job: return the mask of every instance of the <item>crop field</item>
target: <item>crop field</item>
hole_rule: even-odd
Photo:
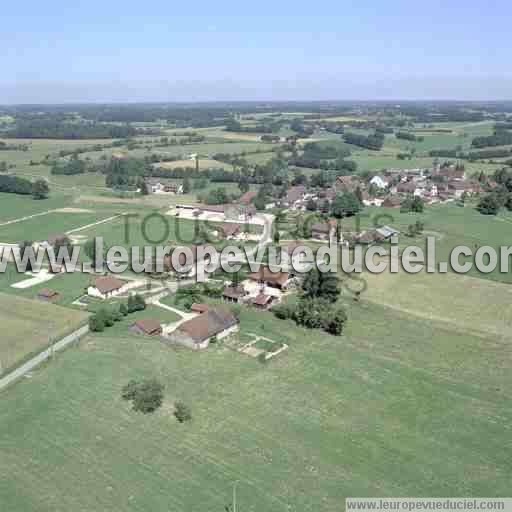
[[[100,221],[109,217],[103,212],[98,214],[92,211],[88,213],[54,212],[0,227],[0,241],[7,243],[15,243],[24,240],[29,240],[34,241],[43,240],[48,236],[54,234],[60,234]]]
[[[31,300],[0,293],[0,320],[2,324],[2,333],[0,337],[0,375],[8,369],[12,368],[30,355],[41,350],[55,340],[71,331],[87,318],[87,314],[60,307],[37,300]]]
[[[221,510],[230,503],[233,483],[238,480],[238,505],[243,511],[339,510],[345,496],[385,495],[390,496],[507,496],[512,462],[508,454],[512,408],[507,394],[511,383],[509,340],[494,339],[491,334],[475,336],[456,326],[412,316],[363,301],[350,306],[350,323],[342,339],[307,331],[251,311],[242,311],[242,329],[290,344],[289,351],[266,365],[220,346],[200,353],[172,348],[154,339],[130,335],[92,336],[57,357],[49,365],[5,394],[0,412],[0,500],[8,510],[92,510]],[[166,384],[164,407],[152,416],[135,413],[120,397],[121,389],[130,379],[156,376]],[[193,421],[185,427],[172,416],[172,403],[179,398],[192,408]]]
[[[179,160],[171,162],[163,162],[157,166],[166,169],[173,169],[178,167],[185,168],[190,167],[195,169],[196,164],[194,160],[186,159],[188,160]],[[199,169],[216,168],[224,168],[228,170],[232,170],[232,166],[228,164],[214,160],[210,159],[203,159],[199,158]]]

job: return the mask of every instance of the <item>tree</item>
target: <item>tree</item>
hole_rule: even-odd
[[[129,313],[132,313],[138,311],[144,310],[146,307],[145,299],[140,295],[138,294],[134,294],[136,295],[130,295],[128,298],[127,309]]]
[[[149,192],[147,184],[142,178],[139,182],[140,193],[144,196],[149,194]]]
[[[191,185],[190,178],[187,176],[184,177],[182,185],[183,189],[183,193],[185,194],[189,194],[191,191]]]
[[[307,201],[306,206],[306,208],[307,210],[312,212],[317,211],[318,207],[318,205],[316,201],[312,198],[311,198]]]
[[[239,188],[242,193],[248,192],[250,187],[249,185],[249,181],[247,176],[246,175],[242,175],[238,184]]]
[[[302,287],[305,297],[312,298],[321,298],[326,300],[329,302],[335,302],[340,294],[340,290],[338,286],[338,280],[336,274],[333,272],[321,272],[317,267],[313,267],[306,275],[303,282]]]
[[[278,245],[280,241],[280,234],[278,229],[276,227],[274,230],[273,236],[273,240],[274,244]]]
[[[104,320],[102,316],[97,314],[95,314],[90,317],[89,322],[89,328],[91,332],[103,332],[105,328],[105,324]]]
[[[192,419],[191,409],[184,403],[181,401],[176,401],[175,404],[175,409],[174,414],[177,419],[180,423],[183,423]]]
[[[45,199],[48,198],[49,192],[49,188],[48,184],[45,180],[39,179],[41,180],[37,180],[33,183],[32,190],[32,195],[34,199],[39,200]]]
[[[139,382],[133,380],[129,381],[128,384],[123,387],[121,395],[123,399],[132,401],[134,410],[145,414],[154,412],[156,410],[162,405],[164,396],[164,387],[157,379],[150,379]]]
[[[491,193],[483,197],[482,197],[476,209],[482,214],[487,215],[496,215],[499,211],[500,207],[500,203],[497,197],[494,193]]]
[[[323,327],[325,331],[329,333],[337,336],[341,335],[345,324],[347,320],[347,315],[342,307],[334,306],[328,309],[323,320]]]
[[[119,311],[123,316],[127,316],[128,315],[128,311],[127,306],[123,303],[121,303],[119,307]]]
[[[348,217],[352,216],[356,214],[361,210],[362,206],[359,200],[355,194],[351,192],[345,192],[337,195],[333,202],[331,206],[331,213],[334,217],[339,218]]]

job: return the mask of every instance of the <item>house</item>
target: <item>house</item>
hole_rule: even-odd
[[[238,200],[238,203],[241,204],[247,205],[251,204],[253,199],[257,196],[257,192],[255,191],[248,191],[243,194],[242,194]]]
[[[60,295],[57,291],[51,290],[47,288],[43,288],[38,292],[37,297],[38,299],[51,302],[51,301],[55,301]]]
[[[289,273],[280,271],[276,272],[272,272],[268,267],[264,267],[262,266],[258,272],[248,274],[248,278],[253,281],[257,282],[260,284],[265,285],[282,290],[284,290],[288,287],[290,279]]]
[[[270,308],[273,304],[276,299],[274,296],[268,295],[261,293],[260,293],[253,299],[252,300],[252,305],[253,305],[259,309],[263,309],[265,310]]]
[[[338,176],[336,180],[335,186],[337,191],[346,192],[353,192],[357,189],[360,184],[360,178],[357,176]]]
[[[246,294],[244,287],[239,285],[240,286],[229,286],[224,288],[222,296],[224,301],[234,303],[241,303],[243,298]]]
[[[399,183],[397,186],[397,192],[399,193],[414,194],[416,190],[417,186],[413,181],[407,181],[409,182]]]
[[[399,197],[393,196],[387,196],[382,203],[382,207],[391,208],[399,208],[401,203],[401,201]]]
[[[193,303],[190,309],[191,309],[192,312],[196,313],[201,314],[207,311],[208,311],[209,307],[207,304],[201,303]]]
[[[318,240],[329,240],[334,235],[336,227],[336,221],[332,220],[327,221],[329,222],[323,223],[316,223],[312,225],[311,230],[312,238]]]
[[[237,239],[236,238],[240,233],[241,229],[241,225],[237,223],[224,223],[218,227],[218,231],[220,236],[227,240]]]
[[[448,184],[448,188],[451,193],[457,198],[460,198],[466,191],[467,184],[462,181],[457,181],[453,180],[455,181],[450,181]]]
[[[373,177],[370,181],[370,185],[373,185],[380,189],[384,189],[388,187],[391,178],[387,177],[378,175]]]
[[[182,344],[196,350],[207,348],[211,340],[214,336],[219,340],[239,331],[239,320],[226,308],[221,306],[211,307],[211,308],[194,318],[183,323],[174,331],[169,335],[169,339],[174,342]]]
[[[114,297],[128,291],[129,283],[112,276],[103,276],[95,279],[92,285],[88,286],[87,293],[90,296],[97,297],[103,299]]]
[[[306,189],[304,185],[299,185],[290,188],[287,192],[286,197],[284,201],[288,207],[295,207],[298,203],[303,201],[305,197],[306,193]]]
[[[167,193],[170,194],[183,194],[183,186],[174,182],[170,180],[159,179],[153,178],[145,178],[145,183],[149,192],[157,194]]]
[[[154,319],[149,318],[147,319],[141,319],[134,322],[130,327],[130,331],[140,334],[151,336],[157,336],[162,334],[162,327],[159,321]]]

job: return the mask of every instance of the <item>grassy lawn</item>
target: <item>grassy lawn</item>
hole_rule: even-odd
[[[200,353],[171,347],[144,337],[102,334],[82,341],[79,348],[68,349],[30,379],[20,383],[1,396],[0,421],[0,501],[9,510],[181,510],[222,510],[230,501],[233,481],[238,480],[238,500],[241,511],[340,510],[345,496],[508,496],[512,463],[508,453],[512,407],[507,393],[511,383],[510,343],[487,336],[473,336],[462,330],[365,302],[349,306],[350,322],[343,338],[334,338],[315,331],[306,331],[262,313],[242,311],[242,329],[290,344],[289,351],[264,366],[254,359],[219,346]],[[121,388],[129,379],[156,376],[166,385],[164,406],[155,415],[141,416],[120,399]],[[172,402],[180,398],[192,407],[192,423],[179,425],[172,415]]]
[[[38,352],[54,341],[71,331],[87,318],[87,314],[60,307],[38,300],[31,300],[0,293],[0,319],[2,323],[2,334],[0,338],[0,374],[20,363],[30,355]]]

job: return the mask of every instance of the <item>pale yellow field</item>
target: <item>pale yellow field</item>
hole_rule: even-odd
[[[169,169],[180,168],[189,168],[187,167],[195,168],[196,164],[194,160],[187,159],[185,160],[180,160],[169,162],[163,162],[158,164],[158,167]],[[232,169],[232,166],[215,160],[209,159],[199,159],[199,169],[216,168],[224,168],[230,170]]]
[[[413,275],[400,271],[397,275],[386,272],[379,274],[364,273],[368,288],[361,297],[367,300],[420,317],[448,323],[472,334],[490,334],[500,338],[512,338],[512,286],[506,284],[484,279],[451,273],[442,274],[421,272]]]

